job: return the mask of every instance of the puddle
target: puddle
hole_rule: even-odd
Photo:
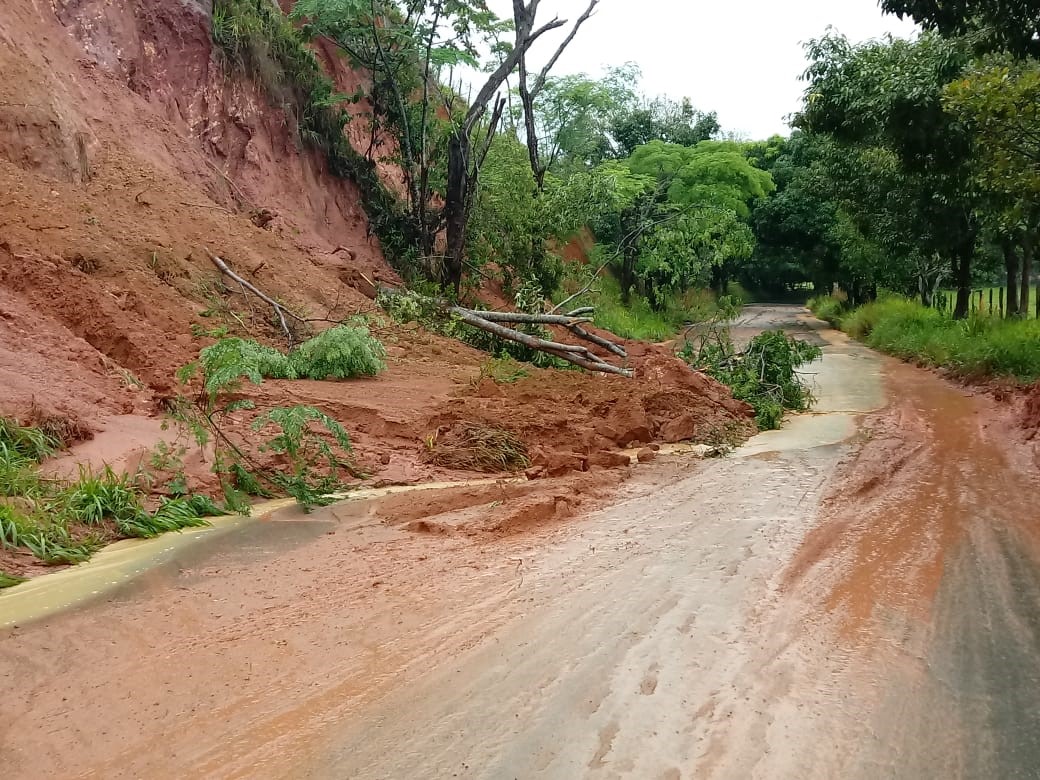
[[[183,562],[205,547],[207,552],[213,543],[233,535],[237,538],[242,531],[261,523],[276,524],[281,526],[298,525],[309,517],[296,507],[295,499],[287,498],[255,504],[251,517],[227,516],[212,518],[208,527],[166,534],[154,539],[136,539],[120,541],[101,550],[85,563],[31,579],[0,594],[0,628],[6,628],[45,618],[114,592],[149,571],[176,562]],[[344,501],[368,500],[398,493],[489,485],[520,480],[485,479],[357,490],[336,497]],[[290,541],[300,535],[285,532]]]

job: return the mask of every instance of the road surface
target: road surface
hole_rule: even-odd
[[[496,541],[405,533],[379,524],[351,526],[335,507],[306,522],[275,523],[183,560],[114,598],[0,636],[4,716],[0,724],[0,760],[6,777],[485,778],[1040,778],[1040,590],[1038,480],[1004,443],[991,405],[921,371],[894,364],[826,329],[795,307],[758,307],[745,314],[745,328],[783,326],[824,344],[825,359],[811,368],[819,401],[816,410],[718,460],[656,464],[632,480],[608,507],[564,524]]]

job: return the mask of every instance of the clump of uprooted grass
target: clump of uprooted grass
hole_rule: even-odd
[[[530,464],[527,447],[515,434],[504,429],[471,423],[464,423],[443,434],[434,435],[427,440],[426,462],[447,468],[488,473],[511,472],[527,468]]]
[[[152,512],[144,508],[144,493],[130,475],[116,473],[107,467],[100,472],[83,469],[75,481],[51,479],[40,474],[39,462],[53,453],[59,444],[54,437],[37,428],[22,426],[13,420],[0,418],[0,548],[25,550],[47,564],[75,564],[86,560],[106,542],[119,538],[148,538],[170,531],[206,525],[206,518],[223,512],[204,495],[166,499]]]
[[[881,351],[924,365],[946,369],[960,377],[972,379],[994,376],[1010,377],[1023,382],[1031,382],[1040,379],[1040,320],[1005,320],[984,315],[956,321],[947,314],[902,298],[891,297],[865,305],[851,312],[842,319],[842,327],[850,335]]]

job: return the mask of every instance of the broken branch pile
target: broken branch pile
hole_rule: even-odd
[[[588,370],[632,378],[634,374],[631,369],[616,366],[603,359],[584,346],[551,341],[506,325],[547,325],[564,327],[575,336],[622,358],[627,358],[627,353],[621,345],[587,330],[583,326],[593,321],[587,316],[595,310],[591,307],[585,307],[566,314],[535,314],[471,309],[455,305],[443,300],[423,297],[423,302],[456,317],[466,324],[489,333],[499,338],[521,344],[529,348],[549,354]],[[401,291],[383,287],[380,292],[391,297],[401,295]]]
[[[566,344],[546,340],[500,324],[538,324],[563,326],[576,336],[606,349],[622,357],[627,357],[625,350],[620,346],[587,331],[581,325],[591,321],[586,317],[571,317],[564,315],[544,315],[470,310],[457,306],[451,306],[447,310],[467,324],[490,333],[503,339],[519,343],[530,348],[550,354],[588,370],[618,375],[630,378],[634,375],[630,369],[613,366],[583,346]]]

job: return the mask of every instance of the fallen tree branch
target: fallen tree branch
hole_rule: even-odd
[[[576,309],[566,314],[565,316],[570,317],[580,317],[590,315],[595,312],[595,307],[587,306]]]
[[[477,316],[492,322],[559,325],[566,326],[591,322],[591,318],[583,317],[573,317],[569,315],[534,314],[511,312],[471,310],[467,309]]]
[[[502,326],[481,317],[471,310],[453,306],[448,311],[470,326],[480,329],[506,340],[515,342],[536,350],[556,355],[562,359],[589,370],[632,378],[633,372],[629,369],[624,369],[607,363],[584,347],[553,342]]]
[[[295,314],[265,294],[249,282],[231,270],[223,260],[212,252],[209,248],[204,246],[204,250],[220,271],[268,304],[274,309],[278,317],[280,325],[287,339],[290,349],[294,344],[294,338],[286,320],[286,315],[299,322],[306,323],[305,319]]]
[[[469,310],[475,315],[491,322],[557,325],[565,327],[576,336],[592,343],[622,358],[627,358],[627,352],[623,347],[602,337],[592,333],[580,325],[593,322],[591,318],[576,316],[572,313],[567,315],[539,314],[531,314],[506,312]]]
[[[566,327],[575,335],[605,349],[618,356],[623,358],[627,358],[627,351],[621,346],[588,331],[577,324],[574,324]]]

